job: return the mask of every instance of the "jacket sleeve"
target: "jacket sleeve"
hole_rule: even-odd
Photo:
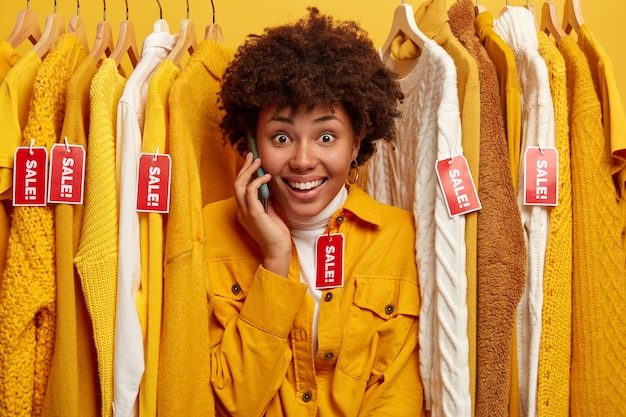
[[[262,416],[271,400],[276,394],[285,377],[291,358],[291,351],[288,338],[294,320],[304,300],[307,286],[297,281],[274,274],[259,266],[247,292],[233,281],[231,292],[214,290],[212,302],[213,313],[209,326],[211,344],[211,380],[216,397],[218,410],[222,406],[231,416]]]

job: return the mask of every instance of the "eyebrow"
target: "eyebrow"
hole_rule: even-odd
[[[338,121],[342,123],[340,119],[335,115],[334,114],[330,114],[330,115],[321,116],[312,122],[316,124],[321,123],[328,121]],[[276,114],[275,114],[271,117],[270,121],[276,121],[285,123],[289,124],[293,124],[293,119],[286,117],[280,116]]]

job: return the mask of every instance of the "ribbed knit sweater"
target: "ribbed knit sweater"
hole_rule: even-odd
[[[0,416],[40,416],[46,389],[54,347],[56,318],[55,234],[54,229],[54,211],[52,207],[29,207],[21,206],[14,209],[7,254],[7,262],[0,292],[0,400]],[[75,34],[65,34],[59,38],[37,71],[30,109],[23,135],[22,146],[28,146],[34,137],[36,146],[43,146],[49,149],[56,142],[61,130],[64,115],[67,84],[75,69],[84,56],[81,42]]]
[[[117,117],[116,109],[126,81],[118,72],[116,62],[111,59],[105,59],[93,78],[90,89],[90,122],[89,129],[83,223],[79,246],[74,261],[80,277],[87,307],[92,320],[93,332],[97,353],[101,395],[101,417],[111,417],[112,413],[111,405],[113,401],[113,364],[118,252],[118,207],[115,178],[115,133]]]
[[[550,227],[546,252],[546,263],[544,273],[542,319],[542,329],[539,356],[538,391],[538,417],[566,417],[569,412],[569,386],[571,343],[571,317],[572,301],[571,297],[572,275],[572,208],[571,171],[566,71],[564,59],[554,43],[544,32],[538,32],[539,52],[546,62],[549,74],[551,93],[555,110],[556,146],[559,156],[558,206],[552,208],[550,216]]]
[[[157,415],[157,386],[159,363],[159,356],[162,321],[164,248],[164,235],[166,215],[159,213],[139,213],[141,257],[141,287],[135,299],[143,334],[144,345],[145,369],[139,391],[139,416],[152,417]],[[145,113],[145,121],[143,135],[142,152],[155,153],[158,146],[158,153],[169,153],[169,109],[168,100],[171,86],[181,70],[171,60],[165,59],[156,69],[149,83]]]
[[[451,29],[468,51],[477,61],[480,78],[480,142],[479,195],[482,207],[478,214],[477,255],[477,374],[475,406],[475,416],[508,416],[512,334],[514,327],[514,313],[524,288],[526,267],[525,244],[521,220],[511,176],[508,147],[505,132],[498,78],[494,64],[475,34],[474,3],[470,0],[460,0],[452,5],[449,11]]]
[[[200,43],[171,87],[169,100],[170,134],[170,152],[172,160],[172,192],[166,232],[163,292],[163,325],[159,363],[158,390],[158,413],[160,417],[204,417],[214,415],[213,392],[210,383],[210,372],[208,322],[211,311],[207,298],[208,293],[204,247],[206,237],[202,213],[203,206],[209,202],[221,200],[233,195],[232,185],[241,159],[236,151],[224,141],[218,124],[222,117],[216,101],[222,75],[233,56],[233,51],[214,40],[205,40]]]
[[[57,307],[57,327],[54,353],[43,411],[43,417],[96,417],[100,414],[99,385],[96,353],[91,322],[86,306],[81,284],[73,262],[78,245],[82,227],[83,205],[57,204],[55,208]],[[87,55],[78,67],[68,83],[64,120],[60,140],[67,138],[68,143],[82,145],[86,150],[89,125],[89,92],[92,79],[97,70],[94,58]]]
[[[543,279],[545,263],[545,255],[549,225],[549,208],[542,206],[528,206],[524,204],[524,167],[522,162],[518,178],[517,197],[526,236],[528,263],[525,289],[519,304],[517,314],[517,340],[520,404],[521,416],[536,416],[538,359],[541,334],[541,314],[543,299]],[[546,64],[539,54],[534,15],[526,8],[519,6],[507,6],[495,23],[494,28],[511,48],[515,55],[522,97],[522,155],[531,146],[551,147],[555,145],[554,109],[550,90],[548,73]]]
[[[596,94],[589,66],[579,47],[568,37],[563,37],[558,46],[566,62],[568,86],[568,106],[570,114],[573,219],[572,338],[570,416],[616,416],[623,415],[626,402],[626,357],[623,350],[626,345],[626,272],[624,250],[622,242],[625,215],[623,202],[619,199],[611,174],[612,157],[603,132],[601,104]]]

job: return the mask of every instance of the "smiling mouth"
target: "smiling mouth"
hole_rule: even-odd
[[[286,181],[288,185],[289,185],[291,189],[299,191],[308,191],[317,188],[323,184],[326,180],[324,179],[320,179],[320,180],[304,182],[298,182]]]

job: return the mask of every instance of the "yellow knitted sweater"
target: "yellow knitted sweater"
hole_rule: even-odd
[[[538,32],[539,52],[546,62],[549,73],[550,87],[554,105],[556,129],[556,146],[559,156],[558,205],[552,209],[545,262],[542,316],[542,330],[539,355],[538,394],[538,417],[568,416],[569,406],[569,386],[571,343],[571,296],[572,274],[572,226],[571,171],[565,61],[553,41],[544,32]]]
[[[56,317],[55,243],[53,207],[16,207],[13,214],[5,272],[0,290],[0,388],[0,416],[40,416],[46,388],[54,346]],[[61,36],[38,70],[29,114],[24,132],[23,146],[27,146],[33,137],[37,146],[44,146],[49,149],[57,140],[62,126],[67,84],[76,67],[85,56],[79,38],[72,33]]]
[[[590,417],[623,415],[626,402],[626,356],[623,351],[626,344],[626,271],[622,234],[624,230],[624,207],[618,196],[611,174],[612,156],[603,134],[601,106],[595,91],[588,63],[578,46],[568,37],[563,37],[558,46],[566,61],[568,90],[568,106],[570,114],[573,218],[573,232],[572,339],[570,415]]]
[[[92,81],[90,91],[90,123],[88,141],[83,223],[79,246],[74,262],[80,277],[87,307],[92,321],[94,338],[97,351],[98,369],[100,381],[102,417],[112,416],[113,388],[113,364],[117,277],[118,245],[118,212],[115,169],[115,136],[117,116],[117,105],[122,94],[126,80],[118,73],[116,61],[105,58]]]

